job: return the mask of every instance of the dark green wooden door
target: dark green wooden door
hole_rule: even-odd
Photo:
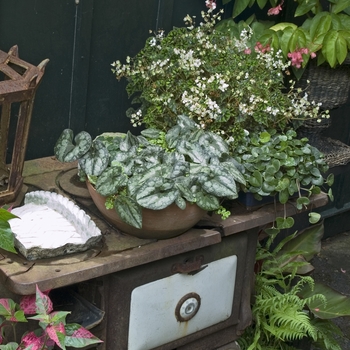
[[[30,159],[52,155],[55,142],[64,128],[70,127],[76,132],[85,129],[94,136],[105,131],[127,131],[131,126],[125,115],[129,102],[125,90],[125,82],[117,82],[111,71],[111,63],[117,59],[124,60],[127,55],[133,56],[143,47],[145,39],[149,36],[149,30],[164,29],[168,32],[174,25],[183,26],[183,18],[188,13],[200,16],[200,11],[205,8],[204,0],[37,0],[0,0],[0,50],[7,51],[14,45],[18,45],[20,57],[29,63],[38,64],[45,58],[50,59],[47,69],[35,101],[26,159]]]

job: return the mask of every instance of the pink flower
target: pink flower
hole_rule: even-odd
[[[265,53],[270,51],[271,49],[269,44],[268,44],[264,46],[259,42],[257,42],[254,48],[256,52],[258,52]]]
[[[297,68],[301,68],[301,64],[303,61],[303,56],[301,56],[305,54],[305,55],[309,54],[309,50],[306,48],[302,48],[294,51],[295,52],[288,53],[288,58],[292,59],[291,60],[291,64]],[[310,54],[310,55],[313,59],[312,54]]]
[[[251,49],[250,48],[246,48],[245,50],[244,48],[244,53],[247,54],[251,54]]]
[[[205,3],[207,8],[212,9],[210,10],[215,10],[216,8],[216,0],[206,0]]]
[[[315,52],[311,52],[310,55],[310,56],[312,59],[316,57],[316,53]]]
[[[274,15],[278,15],[280,11],[282,11],[283,0],[279,5],[273,8],[269,9],[267,13],[269,16]]]

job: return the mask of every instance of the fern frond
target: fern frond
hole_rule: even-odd
[[[282,313],[275,314],[270,317],[269,321],[275,331],[274,334],[276,337],[284,341],[290,341],[303,338],[306,336],[316,339],[317,335],[315,330],[310,321],[308,314],[304,312],[285,308]]]

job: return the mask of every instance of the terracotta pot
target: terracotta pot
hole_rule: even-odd
[[[175,203],[161,210],[142,209],[143,227],[140,229],[136,228],[122,221],[117,213],[114,209],[106,209],[105,204],[105,197],[98,193],[91,184],[87,181],[87,187],[94,203],[106,220],[113,225],[125,233],[141,238],[148,239],[165,239],[177,236],[183,233],[192,227],[205,215],[206,211],[193,204],[187,203],[185,210],[181,210]]]

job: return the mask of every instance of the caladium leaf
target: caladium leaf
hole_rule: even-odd
[[[196,124],[193,120],[188,117],[184,115],[179,115],[177,118],[177,123],[182,129],[189,130],[194,130],[198,129],[198,124]]]
[[[141,135],[142,135],[147,138],[152,139],[158,139],[160,137],[161,133],[161,131],[157,129],[151,128],[149,128],[141,131]]]
[[[167,207],[175,201],[179,194],[179,191],[175,187],[172,182],[167,181],[161,177],[158,177],[147,180],[140,188],[139,191],[136,195],[136,200],[139,205],[145,208],[155,210],[159,210],[163,209]]]
[[[176,190],[177,188],[181,194],[187,201],[191,202],[195,202],[196,200],[196,198],[194,194],[190,189],[188,184],[187,183],[190,179],[187,177],[182,180],[184,181],[179,181],[175,183]]]
[[[211,174],[199,174],[198,180],[201,184],[203,190],[210,194],[214,195],[218,197],[225,197],[230,199],[234,199],[238,197],[238,193],[236,184],[234,180],[222,169],[220,167],[210,166]]]
[[[194,145],[193,143],[183,140],[182,140],[180,141],[179,141],[176,148],[178,152],[188,156],[194,163],[203,164],[201,165],[207,164],[210,158],[205,152],[205,150],[201,148],[198,144]]]
[[[168,131],[165,137],[166,141],[167,144],[170,149],[172,149],[176,148],[177,145],[179,140],[179,136],[181,131],[181,128],[177,125],[168,130]]]
[[[54,152],[57,159],[62,162],[71,162],[79,159],[88,152],[92,144],[92,140],[91,136],[87,132],[83,131],[76,135],[74,139],[76,145],[73,144],[73,131],[70,129],[65,129],[62,133],[57,142],[54,148]]]
[[[121,151],[128,151],[131,147],[136,146],[136,148],[139,144],[139,141],[137,136],[133,135],[132,133],[128,131],[125,138],[121,141],[119,146]]]
[[[126,186],[128,182],[128,177],[123,171],[122,167],[118,166],[116,167],[112,167],[108,168],[98,177],[95,188],[100,194],[104,196],[108,196],[113,195],[118,193],[119,189]]]
[[[114,208],[122,220],[128,224],[137,228],[142,228],[142,209],[140,205],[135,201],[131,198],[123,195],[118,195],[115,200],[114,204]]]
[[[228,145],[220,136],[216,134],[211,132],[206,132],[208,133],[204,133],[200,136],[199,141],[200,145],[204,148],[209,156],[215,156],[220,157],[224,154],[228,154],[229,153],[229,149]]]
[[[184,210],[186,207],[186,202],[183,198],[179,196],[179,198],[178,196],[175,200],[176,205],[181,209]]]
[[[87,153],[83,157],[79,159],[79,165],[87,175],[94,175],[99,176],[107,167],[109,163],[109,153],[107,149],[101,141],[95,141],[92,145]]]
[[[241,183],[242,185],[246,185],[246,181],[243,175],[242,174],[232,162],[224,162],[220,164],[221,168],[228,172],[228,174],[232,177],[234,181]]]
[[[196,204],[201,208],[207,211],[213,211],[219,208],[220,207],[220,203],[217,197],[213,195],[211,195],[207,193],[202,192],[198,192],[197,194],[196,192]]]

